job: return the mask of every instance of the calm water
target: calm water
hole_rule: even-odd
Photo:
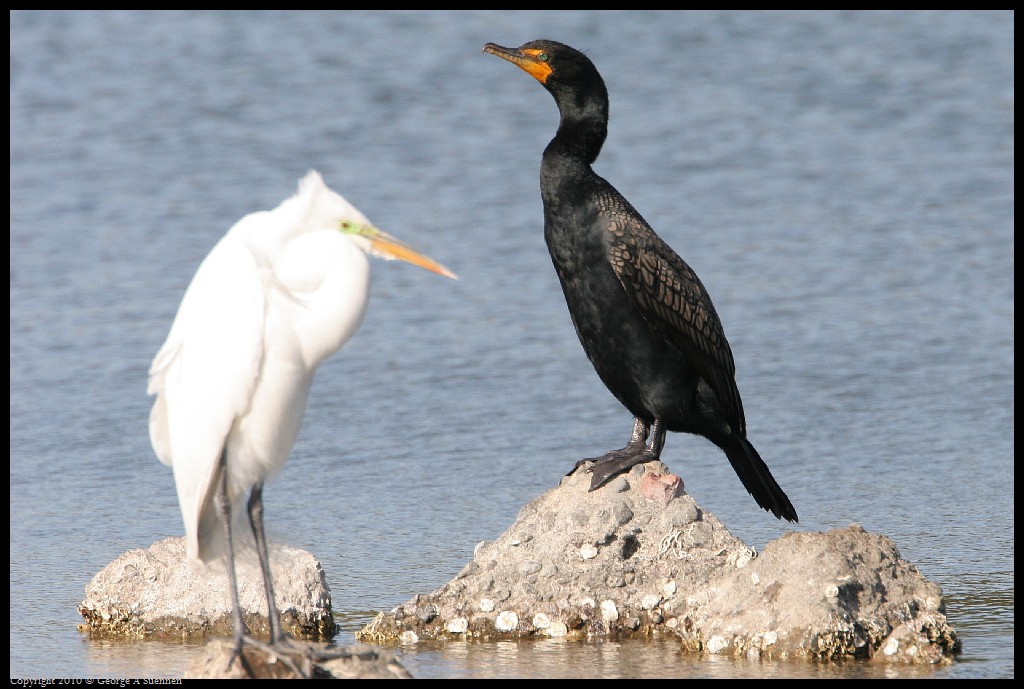
[[[265,496],[272,535],[313,552],[324,564],[346,641],[376,613],[447,582],[471,557],[475,543],[501,534],[525,502],[553,486],[576,459],[623,445],[632,422],[597,380],[575,338],[543,243],[537,176],[540,153],[556,127],[555,103],[531,78],[479,50],[487,40],[511,46],[546,36],[586,49],[604,74],[613,100],[610,139],[597,166],[697,270],[716,301],[735,353],[751,438],[799,510],[802,530],[823,530],[856,522],[893,538],[904,556],[945,589],[950,621],[964,639],[963,661],[935,674],[949,679],[1014,677],[1013,298],[1014,33],[1012,13],[693,13],[603,12],[55,13],[11,12],[11,549],[11,677],[179,676],[197,646],[91,641],[77,631],[77,606],[91,577],[120,553],[182,532],[171,472],[154,458],[147,436],[146,372],[198,262],[237,217],[278,204],[311,167],[373,219],[460,273],[457,284],[405,265],[376,263],[372,306],[360,333],[319,374],[293,459]],[[686,658],[667,645],[540,643],[428,645],[399,650],[416,677],[793,677],[918,676],[920,672]],[[697,438],[671,436],[664,456],[698,502],[758,549],[788,529],[754,505],[720,452]]]

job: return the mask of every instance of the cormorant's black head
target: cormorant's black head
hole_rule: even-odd
[[[569,86],[577,88],[600,84],[603,90],[603,82],[596,68],[588,57],[581,52],[567,45],[552,40],[535,40],[524,44],[518,48],[507,48],[491,43],[485,45],[482,51],[495,55],[516,65],[531,75],[553,93],[563,86]]]
[[[558,152],[563,156],[575,158],[586,164],[592,164],[596,159],[606,138],[609,107],[607,90],[602,78],[589,58],[579,51],[567,45],[552,40],[534,40],[514,49],[487,43],[482,51],[502,58],[521,68],[539,81],[555,99],[560,115],[559,131],[545,151],[545,156]]]

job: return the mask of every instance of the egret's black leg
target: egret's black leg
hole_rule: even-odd
[[[360,657],[361,653],[353,653],[339,649],[321,649],[294,643],[291,637],[283,630],[276,602],[270,565],[269,550],[265,534],[262,497],[263,483],[253,486],[247,506],[250,522],[255,539],[267,599],[271,649],[280,660],[286,663],[299,677],[312,678],[315,673],[313,665],[314,661],[321,662],[334,659]]]
[[[225,526],[225,562],[229,583],[232,607],[234,649],[227,666],[229,670],[237,657],[248,676],[253,677],[255,673],[242,652],[243,646],[247,644],[273,654],[274,648],[249,635],[245,626],[240,599],[235,564],[235,557],[232,527],[232,507],[228,496],[226,448],[222,453],[217,498],[216,502]],[[284,654],[274,654],[298,675],[307,678],[312,675],[307,662],[305,671],[301,670],[293,660]],[[271,634],[273,639],[275,620],[277,620],[277,634],[281,635],[279,618],[274,607],[270,619]],[[265,584],[268,584],[269,568],[264,570]],[[261,567],[266,548],[264,537],[261,559]],[[250,520],[252,523],[252,497],[250,497]],[[262,513],[259,518],[261,537],[262,535]],[[272,602],[272,589],[268,588],[270,598]],[[257,497],[262,512],[261,498]]]
[[[220,473],[216,503],[225,527],[225,565],[227,573],[231,597],[234,638],[234,650],[228,664],[228,669],[237,657],[248,674],[252,676],[252,669],[248,666],[242,653],[242,648],[245,642],[246,630],[241,607],[236,574],[232,530],[231,526],[232,516],[232,510],[227,488],[227,464],[226,447],[222,451],[219,470]]]
[[[263,483],[258,483],[252,488],[247,506],[250,523],[254,536],[267,600],[269,632],[271,645],[275,645],[285,640],[275,597],[270,566],[269,553],[264,528],[262,495]]]
[[[312,662],[309,654],[293,645],[283,629],[275,597],[269,557],[269,550],[265,534],[262,497],[263,483],[259,482],[251,489],[247,507],[250,524],[254,537],[267,601],[269,636],[269,648],[260,643],[254,644],[274,653],[279,660],[287,665],[297,675],[303,678],[311,678],[313,674]],[[295,659],[301,657],[301,668]]]
[[[650,442],[645,446],[643,441],[636,443],[632,440],[622,451],[612,452],[601,458],[596,459],[590,469],[592,476],[590,491],[597,489],[615,476],[628,470],[638,464],[658,460],[664,445],[666,432],[662,427],[662,422],[656,418],[654,422],[650,427]],[[643,423],[643,436],[646,440],[648,428],[644,423],[637,418],[633,438],[637,439],[637,428]]]

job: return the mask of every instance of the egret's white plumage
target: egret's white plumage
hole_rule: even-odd
[[[341,196],[327,187],[315,171],[302,178],[297,193],[272,210],[249,214],[236,223],[205,258],[184,295],[169,335],[150,366],[148,392],[157,396],[150,414],[149,431],[158,459],[172,467],[185,528],[188,556],[205,561],[219,555],[223,525],[215,505],[223,453],[227,474],[228,497],[232,505],[245,505],[240,498],[282,469],[299,432],[314,372],[353,335],[365,315],[370,278],[368,253],[387,258],[401,258],[448,277],[456,276],[377,229]]]

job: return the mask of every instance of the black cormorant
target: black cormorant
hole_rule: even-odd
[[[540,177],[545,222],[544,235],[578,336],[600,379],[635,418],[632,435],[626,447],[583,462],[592,462],[592,491],[636,464],[659,459],[667,430],[702,435],[723,450],[741,481],[760,506],[780,518],[797,522],[796,510],[746,436],[745,420],[731,350],[710,296],[693,270],[657,235],[630,203],[591,167],[606,140],[609,102],[605,83],[588,56],[569,46],[551,40],[536,40],[512,49],[489,43],[482,50],[513,63],[538,80],[554,96],[560,115],[559,129],[543,153]]]

